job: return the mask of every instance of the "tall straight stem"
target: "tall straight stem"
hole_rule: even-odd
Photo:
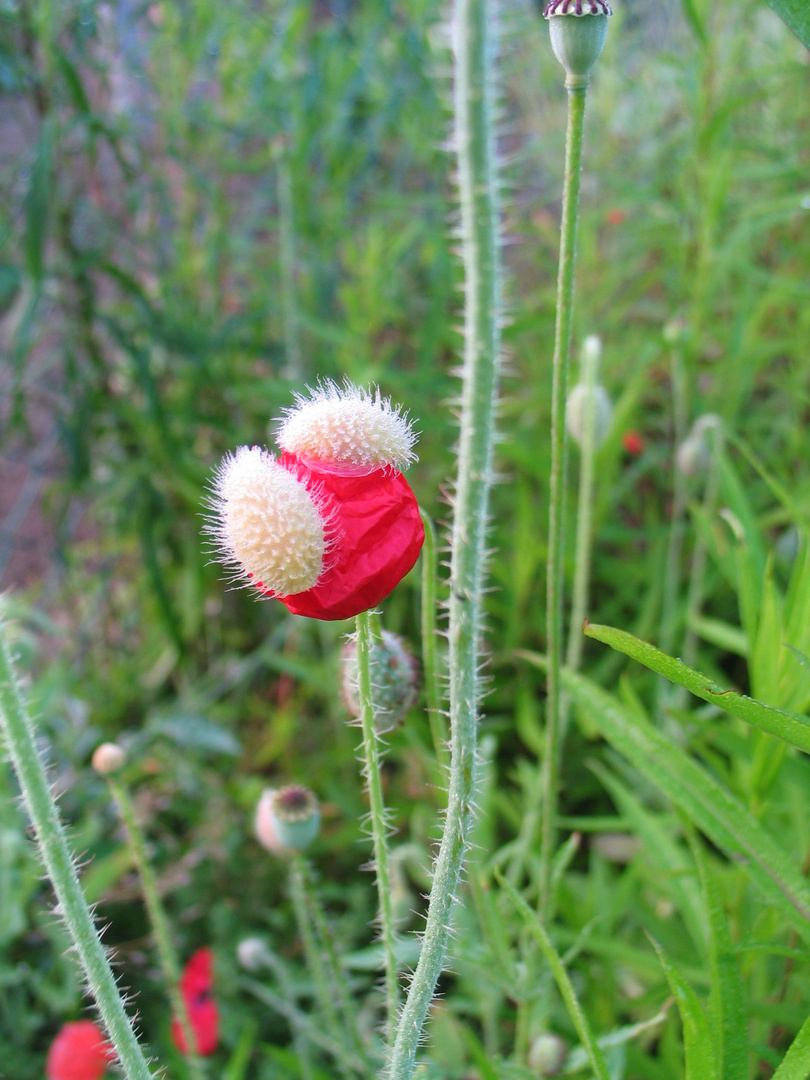
[[[541,909],[547,917],[551,907],[551,866],[556,840],[556,827],[561,716],[561,690],[560,675],[563,646],[564,512],[566,461],[566,432],[564,419],[573,313],[576,242],[586,91],[584,87],[568,87],[568,116],[558,281],[552,392],[552,453],[550,483],[549,547],[547,569],[547,629],[548,685],[545,751],[543,765],[543,796],[544,808],[541,842]]]
[[[103,1023],[115,1049],[127,1080],[153,1080],[154,1075],[149,1068],[136,1038],[132,1023],[127,1015],[106,955],[79,883],[75,867],[42,762],[37,751],[33,724],[20,692],[3,629],[0,622],[0,724],[8,752],[13,764],[28,813],[33,824],[40,853],[55,891],[60,911],[73,941],[90,990],[98,1006]]]
[[[495,408],[499,381],[501,310],[501,283],[497,167],[494,137],[495,105],[494,75],[498,22],[493,0],[454,0],[451,29],[454,64],[454,138],[457,157],[461,216],[461,249],[465,279],[464,343],[461,398],[461,417],[450,573],[449,650],[450,778],[444,830],[436,863],[420,957],[397,1028],[388,1076],[390,1080],[407,1080],[413,1074],[423,1026],[446,958],[459,879],[471,825],[476,778],[476,749],[480,662],[481,604],[485,574],[485,543],[492,470]]]
[[[111,776],[108,781],[112,793],[119,807],[127,832],[130,848],[140,877],[144,900],[155,937],[158,954],[172,1009],[180,1024],[186,1046],[186,1056],[189,1073],[193,1080],[205,1080],[205,1073],[197,1049],[197,1040],[180,986],[181,976],[180,968],[172,942],[169,922],[159,896],[156,879],[148,857],[142,833],[137,821],[133,805],[126,788]]]
[[[396,963],[395,935],[387,843],[387,828],[382,790],[380,760],[372,694],[371,671],[371,655],[372,637],[370,614],[365,612],[356,616],[358,689],[366,776],[369,798],[371,827],[379,905],[381,932],[385,962],[386,1014],[386,1042],[390,1040],[394,1027],[399,1001],[399,987]]]

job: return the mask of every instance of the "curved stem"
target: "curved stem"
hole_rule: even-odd
[[[437,551],[435,527],[429,515],[420,508],[420,512],[425,530],[425,540],[421,556],[422,562],[421,634],[422,640],[423,670],[428,713],[432,738],[436,759],[440,766],[446,766],[448,762],[445,727],[443,721],[438,673],[436,614],[437,592]]]
[[[548,685],[545,751],[543,765],[543,790],[544,808],[541,843],[540,894],[541,909],[547,916],[551,906],[551,866],[556,838],[559,738],[561,723],[561,695],[560,674],[563,645],[562,615],[564,570],[563,566],[566,439],[564,416],[567,388],[574,296],[574,277],[586,87],[568,87],[568,117],[558,280],[552,391],[552,455],[550,481],[549,547],[547,569],[547,631]]]
[[[367,611],[356,616],[357,642],[358,697],[360,705],[360,718],[362,728],[366,778],[369,797],[371,826],[382,938],[385,960],[386,1014],[386,1041],[388,1042],[393,1031],[399,1000],[399,987],[396,961],[394,920],[389,869],[388,864],[387,829],[381,783],[380,760],[372,694],[371,671],[371,650],[372,640],[370,616]]]
[[[56,894],[61,914],[72,938],[91,992],[98,1006],[102,1021],[113,1044],[127,1080],[153,1080],[154,1075],[149,1068],[137,1040],[79,882],[75,867],[42,762],[37,751],[33,723],[20,692],[3,629],[0,623],[0,723],[8,752],[14,766],[28,813],[33,824],[40,853]]]
[[[441,845],[436,862],[421,953],[397,1029],[388,1076],[390,1080],[408,1080],[414,1071],[423,1025],[445,962],[460,874],[470,830],[476,778],[476,748],[479,683],[481,617],[489,491],[491,485],[495,408],[499,379],[501,308],[499,218],[494,125],[495,96],[494,67],[497,43],[497,14],[492,0],[455,0],[452,18],[452,38],[455,72],[454,92],[455,144],[458,162],[462,253],[465,277],[465,315],[459,453],[450,574],[449,632],[449,692],[451,755],[448,802]]]
[[[185,1053],[189,1073],[193,1080],[205,1080],[205,1074],[201,1060],[196,1050],[197,1040],[190,1019],[187,1006],[180,987],[181,971],[171,940],[171,933],[166,913],[160,900],[155,876],[147,855],[144,839],[136,818],[133,805],[126,787],[112,777],[108,777],[109,787],[119,807],[126,829],[131,852],[140,877],[144,900],[155,937],[158,954],[172,1009],[182,1028],[186,1049]]]

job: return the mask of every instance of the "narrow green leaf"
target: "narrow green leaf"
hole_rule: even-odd
[[[587,1054],[597,1080],[610,1080],[610,1076],[601,1050],[584,1014],[566,970],[544,927],[534,912],[515,888],[496,869],[495,876],[500,886],[506,893],[540,948],[553,974],[562,998]]]
[[[24,249],[28,271],[35,282],[39,282],[44,274],[44,250],[48,226],[52,180],[52,123],[49,117],[41,126],[36,155],[31,170],[29,184],[24,203],[25,217]]]
[[[731,690],[725,690],[706,676],[662,652],[652,645],[616,628],[592,624],[585,626],[585,634],[638,661],[651,670],[686,688],[696,696],[721,708],[730,714],[809,753],[810,749],[810,720],[788,710],[774,708]]]
[[[767,0],[768,4],[779,16],[800,41],[810,50],[810,8],[806,0]]]
[[[695,948],[703,950],[706,939],[706,930],[698,888],[687,852],[676,843],[662,820],[662,816],[649,810],[609,771],[594,761],[591,768],[608,791],[620,812],[630,821],[632,830],[644,844],[645,854],[658,881],[675,904],[690,934]]]
[[[718,1075],[715,1048],[712,1042],[711,1033],[705,1013],[695,992],[658,943],[651,939],[664,969],[681,1015],[684,1037],[685,1063],[685,1080],[717,1080]]]
[[[771,1080],[806,1080],[810,1073],[810,1016],[802,1026],[778,1068],[773,1074]]]
[[[696,8],[694,0],[682,0],[682,8],[686,19],[692,28],[701,45],[705,47],[708,42],[708,38],[705,28]]]
[[[709,954],[711,977],[711,1017],[715,1025],[714,1039],[718,1046],[723,1080],[746,1080],[748,1073],[748,1032],[744,988],[720,893],[707,856],[698,838],[691,829],[689,839],[700,874],[709,921]]]
[[[624,709],[616,698],[583,676],[565,670],[562,683],[575,704],[600,731],[604,737],[673,802],[685,812],[705,835],[740,865],[765,897],[773,904],[804,939],[810,944],[810,888],[795,863],[743,804],[678,746],[655,729]],[[541,657],[535,657],[538,666],[545,666]]]

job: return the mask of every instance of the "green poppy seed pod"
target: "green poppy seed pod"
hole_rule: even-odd
[[[418,695],[419,686],[417,662],[404,638],[384,629],[380,637],[372,642],[370,653],[370,670],[372,689],[372,699],[378,731],[390,730],[400,724],[414,704]],[[344,700],[352,716],[357,718],[360,714],[360,705],[357,688],[357,656],[355,640],[346,642],[342,655],[341,671]]]
[[[255,828],[257,837],[265,848],[275,854],[304,850],[315,838],[320,828],[320,813],[317,799],[313,792],[299,785],[289,785],[277,790],[266,788],[261,797],[256,809]]]
[[[550,39],[555,55],[566,71],[565,85],[570,89],[584,89],[589,85],[591,69],[602,52],[607,32],[607,18],[613,13],[606,0],[553,0],[544,7],[543,15],[549,22]]]

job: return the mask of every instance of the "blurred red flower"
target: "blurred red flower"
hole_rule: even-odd
[[[185,1002],[195,1039],[197,1053],[204,1056],[212,1054],[217,1049],[219,1034],[219,1012],[213,996],[213,954],[210,948],[201,948],[194,953],[185,966],[180,982],[180,989]],[[172,1036],[175,1044],[182,1053],[188,1052],[185,1036],[179,1020],[176,1016],[172,1021]]]
[[[65,1023],[50,1046],[46,1063],[46,1080],[99,1080],[106,1073],[108,1064],[115,1059],[116,1055],[113,1047],[104,1037],[97,1025],[89,1020]]]
[[[622,437],[622,444],[625,450],[630,454],[634,456],[638,456],[644,451],[644,441],[638,432],[632,430],[624,433]]]

